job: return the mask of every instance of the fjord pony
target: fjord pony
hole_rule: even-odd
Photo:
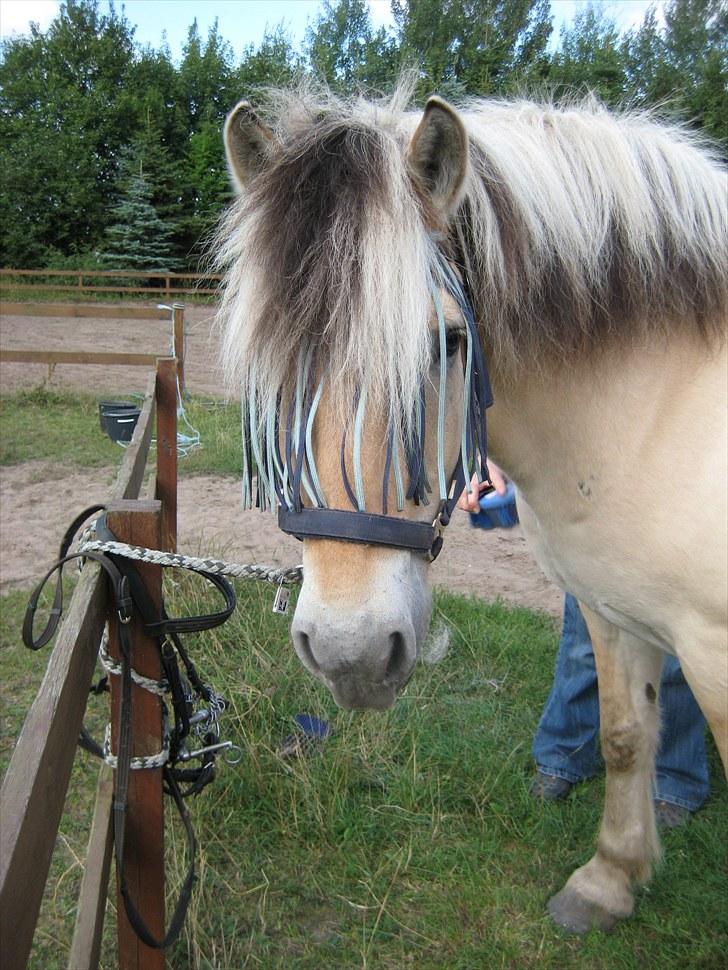
[[[424,465],[455,467],[461,440],[464,346],[462,308],[441,285],[441,307],[431,288],[442,253],[467,285],[490,370],[495,403],[488,413],[489,453],[517,485],[520,517],[531,548],[547,575],[579,598],[592,636],[599,678],[602,748],[607,767],[606,802],[596,853],[549,903],[555,921],[576,931],[609,926],[632,912],[634,883],[646,880],[658,849],[652,803],[652,767],[659,726],[657,691],[664,652],[675,653],[727,763],[726,550],[726,178],[717,161],[695,138],[639,115],[611,115],[596,104],[561,108],[524,103],[476,102],[460,113],[433,97],[422,114],[407,112],[397,95],[390,104],[349,103],[303,91],[274,97],[269,128],[244,101],[227,118],[226,147],[231,174],[241,192],[217,239],[227,278],[222,310],[226,363],[246,398],[256,400],[248,433],[292,399],[302,354],[315,353],[315,376],[328,375],[304,449],[319,484],[308,503],[350,509],[352,493],[341,470],[351,458],[361,470],[356,508],[375,507],[384,477],[391,476],[391,427],[405,444],[425,390]],[[329,686],[342,707],[388,707],[409,678],[429,623],[428,557],[404,548],[324,537],[304,541],[305,578],[293,623],[293,642],[305,666]],[[366,387],[368,418],[354,457],[345,435],[349,412]],[[434,505],[409,499],[391,517],[432,523]],[[438,426],[442,368],[451,376]]]

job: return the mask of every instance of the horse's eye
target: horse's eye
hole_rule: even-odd
[[[448,359],[452,358],[459,350],[464,336],[464,332],[457,329],[446,329],[445,340],[446,355]],[[432,355],[433,363],[438,363],[440,359],[440,335],[436,332],[432,336],[433,351]]]
[[[462,331],[451,329],[446,332],[446,354],[449,359],[459,350],[463,336]]]

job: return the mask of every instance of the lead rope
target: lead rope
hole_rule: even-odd
[[[165,566],[171,566],[218,575],[246,579],[255,579],[273,584],[289,586],[302,582],[303,572],[303,565],[284,568],[261,564],[242,564],[209,558],[196,557],[131,545],[116,541],[86,540],[79,546],[79,553],[90,552],[107,553],[129,559]]]

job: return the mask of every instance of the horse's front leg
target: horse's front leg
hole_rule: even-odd
[[[592,640],[598,674],[602,752],[606,765],[606,789],[604,810],[596,853],[588,863],[575,871],[562,890],[549,901],[549,912],[556,923],[572,932],[583,933],[592,928],[611,930],[618,920],[631,915],[634,903],[633,886],[649,879],[652,862],[660,853],[654,816],[653,795],[654,760],[659,734],[659,712],[657,699],[663,656],[658,649],[623,631],[587,609],[582,608]]]

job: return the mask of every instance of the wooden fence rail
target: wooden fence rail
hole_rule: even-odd
[[[1,268],[0,275],[4,286],[17,290],[49,290],[71,292],[149,294],[150,299],[155,298],[155,294],[167,297],[180,294],[197,295],[216,295],[222,275],[178,272],[159,270],[155,271],[75,270],[26,269]],[[147,281],[147,285],[142,287],[137,285],[111,284],[112,280],[129,280],[132,284],[141,280]],[[98,279],[110,281],[101,285],[83,282]],[[17,278],[36,278],[37,282],[16,282]],[[53,280],[73,280],[72,283],[53,282]],[[184,281],[189,285],[183,286]]]
[[[180,393],[185,393],[185,367],[186,343],[184,305],[179,303],[168,306],[147,307],[143,306],[123,307],[94,304],[0,302],[0,316],[19,315],[38,318],[61,317],[114,319],[146,319],[166,321],[172,320],[173,355],[177,360],[177,371]],[[18,349],[0,349],[0,363],[46,363],[49,367],[49,374],[57,364],[91,364],[141,366],[156,366],[157,355],[92,351],[65,351]]]
[[[103,628],[109,616],[106,579],[95,564],[87,563],[66,611],[40,689],[28,713],[0,791],[0,938],[2,942],[2,967],[21,970],[27,963],[64,803]],[[176,360],[159,359],[156,374],[151,374],[141,413],[112,490],[110,510],[121,533],[122,541],[140,537],[151,521],[152,538],[174,550],[176,538]],[[102,765],[69,966],[77,970],[98,965],[111,853],[111,792],[108,769]],[[164,918],[163,858],[158,847],[150,858],[148,847],[134,834],[145,831],[149,818],[156,817],[157,833],[162,825],[161,783],[142,782],[130,805],[126,852],[137,868],[136,885],[154,887],[155,903],[143,900],[145,906],[157,910],[151,921],[156,928]],[[123,970],[164,967],[163,953],[143,948],[123,918],[123,903],[117,898],[119,966]],[[158,441],[166,442],[157,454],[156,493],[162,502],[137,501],[143,482],[156,413]],[[136,735],[160,750],[162,729],[161,717],[157,708],[147,712],[143,732],[135,722]],[[161,567],[145,566],[145,582],[161,589]],[[134,717],[145,714],[137,702]]]

